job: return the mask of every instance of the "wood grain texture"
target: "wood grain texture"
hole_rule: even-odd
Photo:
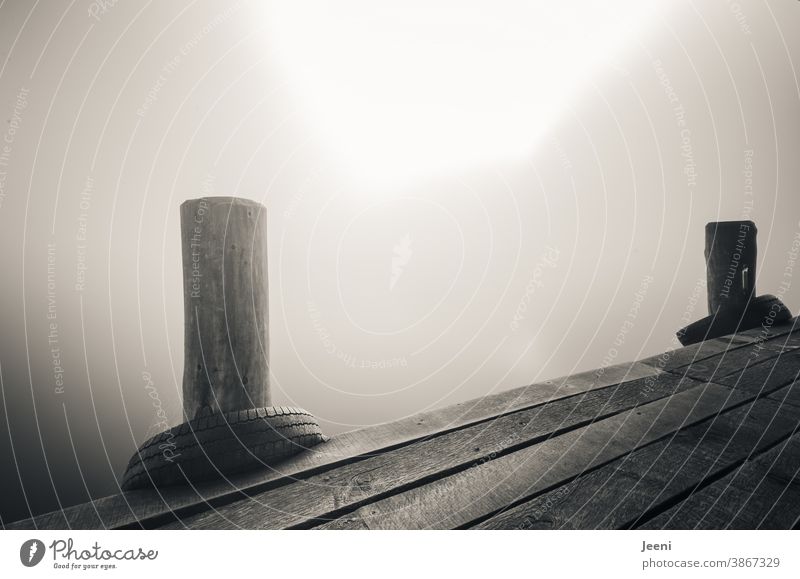
[[[665,373],[654,377],[648,377],[601,389],[596,389],[529,409],[502,416],[494,420],[413,444],[240,500],[236,502],[174,522],[163,528],[225,528],[272,529],[296,526],[306,526],[332,518],[339,513],[410,487],[457,471],[482,465],[515,448],[521,448],[550,436],[688,389],[702,387],[702,383]]]
[[[641,363],[650,365],[664,371],[670,371],[687,366],[692,363],[702,361],[726,351],[744,347],[754,342],[750,339],[746,339],[738,335],[731,335],[709,340],[667,351],[657,355],[640,360]]]
[[[757,394],[770,391],[782,386],[796,381],[800,375],[800,351],[793,350],[776,357],[756,362],[737,372],[715,380],[717,382],[739,390],[743,390]]]
[[[794,337],[783,339],[778,338],[756,343],[723,352],[700,361],[695,361],[691,365],[677,368],[670,371],[694,378],[698,380],[719,382],[726,377],[740,374],[748,368],[772,361],[776,363],[778,358],[789,352],[800,349],[800,341]]]
[[[757,328],[722,337],[711,339],[688,346],[670,350],[659,355],[647,358],[639,361],[665,371],[674,371],[696,363],[706,361],[710,358],[724,352],[739,349],[747,345],[765,344],[764,348],[776,348],[773,344],[766,345],[767,342],[775,342],[789,348],[800,346],[800,318],[795,318],[791,322],[774,326],[769,328]]]
[[[704,488],[642,525],[642,529],[792,529],[800,518],[800,434],[796,434],[766,452],[746,462],[733,472]]]
[[[768,398],[776,400],[781,404],[788,404],[796,407],[800,407],[800,381],[795,381],[785,388],[767,395]]]
[[[800,315],[784,323],[776,324],[772,326],[764,326],[735,333],[736,339],[749,340],[755,342],[778,337],[800,330]]]
[[[270,468],[259,469],[195,487],[181,487],[125,492],[9,524],[8,529],[91,529],[116,528],[139,524],[149,525],[150,519],[173,518],[172,513],[183,510],[203,510],[241,498],[247,493],[253,493],[368,457],[419,440],[485,421],[497,416],[558,399],[636,379],[658,376],[662,372],[650,366],[634,362],[610,366],[599,377],[594,370],[488,395],[481,398],[422,413],[400,420],[345,433]]]
[[[411,444],[442,436],[460,429],[484,423],[488,425],[495,417],[524,410],[552,401],[636,379],[644,380],[643,389],[649,389],[663,372],[649,362],[616,365],[601,372],[593,371],[510,390],[393,422],[346,433],[270,469],[261,469],[195,488],[180,487],[122,493],[8,525],[8,528],[28,529],[41,528],[116,528],[141,524],[149,526],[165,523],[174,511],[185,517],[231,504],[250,496],[329,472]],[[734,389],[735,395],[727,404],[773,390],[793,379],[798,360],[794,352],[786,352],[769,364],[756,364],[739,373],[719,379]],[[663,368],[672,369],[690,363],[701,355],[716,355],[725,348],[740,348],[764,340],[763,331],[759,328],[705,343],[674,351]],[[784,340],[791,349],[797,344],[800,334],[794,332],[797,322],[796,318],[792,323],[768,329],[767,340]],[[339,484],[339,488],[352,488],[356,503],[360,492],[371,484],[357,475],[353,483]],[[799,391],[796,387],[784,399],[783,404],[800,406]],[[346,527],[366,526],[370,516],[351,517]],[[505,457],[500,457],[468,470],[480,470]],[[577,475],[586,470],[587,465],[571,465]],[[374,491],[367,491],[367,496],[375,496]],[[537,492],[548,490],[539,486]],[[342,526],[340,521],[330,527]],[[348,498],[347,506],[354,502]]]
[[[744,311],[755,292],[756,281],[757,231],[755,223],[746,220],[739,221],[709,222],[705,229],[705,249],[704,254],[706,259],[708,310],[711,315],[718,310],[740,312]]]
[[[268,322],[267,209],[257,202],[233,197],[206,197],[185,201],[180,208],[182,244],[185,330],[184,336],[183,409],[187,420],[198,418],[206,411],[227,412],[270,406]]]
[[[476,526],[482,529],[607,529],[632,527],[640,519],[683,494],[688,494],[706,479],[718,476],[742,463],[754,454],[790,435],[797,426],[797,411],[768,398],[761,398],[682,430],[675,435],[635,451],[573,481],[563,487],[549,491],[527,502],[500,513]]]
[[[554,437],[534,446],[525,448],[475,467],[365,506],[320,528],[382,528],[386,529],[457,528],[492,515],[500,509],[567,481],[697,421],[703,420],[740,401],[743,395],[720,385],[708,384],[687,390],[665,399],[657,400],[573,431]]]

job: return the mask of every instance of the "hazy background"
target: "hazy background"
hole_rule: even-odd
[[[795,314],[800,306],[797,287],[784,271],[800,226],[800,94],[794,61],[800,60],[800,5],[796,2],[569,2],[399,3],[391,9],[361,2],[267,4],[259,2],[5,2],[0,3],[0,328],[2,523],[112,493],[135,447],[157,430],[159,405],[174,425],[181,421],[182,307],[178,205],[187,198],[234,194],[263,202],[269,209],[272,390],[275,404],[304,406],[332,434],[565,374],[652,355],[675,346],[674,331],[705,315],[703,225],[710,220],[752,218],[760,229],[758,291],[780,294]]]

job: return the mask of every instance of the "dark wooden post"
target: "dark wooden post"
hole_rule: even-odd
[[[266,208],[257,202],[233,197],[208,197],[185,201],[180,207],[183,259],[185,327],[185,356],[183,382],[183,408],[188,421],[208,412],[224,412],[270,406],[269,373],[267,239]]]
[[[752,221],[708,222],[705,231],[705,255],[707,267],[707,291],[709,315],[719,311],[727,311],[740,314],[746,309],[755,295],[756,267],[757,248],[756,243],[757,227]]]
[[[756,244],[757,228],[752,221],[709,222],[705,229],[705,253],[707,272],[707,291],[709,315],[679,330],[676,336],[684,346],[702,341],[756,328],[762,326],[762,336],[768,336],[773,325],[783,323],[791,319],[791,313],[778,297],[769,294],[755,296],[757,251]]]

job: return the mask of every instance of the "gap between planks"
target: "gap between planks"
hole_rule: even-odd
[[[294,481],[424,439],[490,420],[499,415],[510,413],[595,389],[608,387],[627,380],[659,375],[661,370],[634,361],[609,367],[598,376],[596,371],[588,371],[502,392],[409,417],[401,420],[341,434],[324,443],[274,466],[229,477],[226,481],[220,481],[193,486],[177,486],[156,490],[150,489],[121,493],[8,524],[6,529],[82,529],[146,527],[177,515],[205,510],[278,485],[288,484]]]
[[[423,487],[360,508],[351,515],[324,525],[320,528],[453,528],[471,524],[525,498],[558,486],[571,478],[593,469],[602,463],[623,456],[632,449],[646,445],[658,438],[679,430],[693,421],[701,420],[765,394],[764,387],[736,388],[711,383],[702,391],[714,393],[710,401],[697,398],[691,406],[681,405],[679,399],[688,397],[692,391],[682,392],[665,401],[654,402],[640,408],[663,406],[666,412],[652,412],[643,423],[630,414],[620,423],[620,416],[607,419],[587,427],[582,432],[566,434],[529,449],[519,451],[477,468],[433,482]],[[628,444],[613,450],[614,444],[627,439]],[[707,415],[698,414],[698,408],[709,410]]]
[[[701,382],[664,373],[588,392],[497,418],[491,422],[474,426],[411,445],[290,484],[169,524],[164,528],[268,528],[305,527],[354,509],[363,503],[422,485],[431,480],[479,465],[509,453],[601,419],[686,390],[704,386]]]
[[[661,371],[654,358],[639,363],[621,364],[604,369],[598,380],[598,371],[591,371],[512,390],[391,423],[340,435],[329,442],[274,467],[230,477],[227,481],[204,484],[194,488],[182,487],[122,493],[9,524],[8,529],[61,528],[117,528],[147,526],[148,521],[155,521],[174,512],[184,513],[211,508],[216,504],[226,504],[253,493],[357,461],[389,448],[398,448],[425,438],[493,419],[491,407],[497,412],[513,412],[536,404],[535,400],[552,400],[611,385],[615,381],[658,375]],[[737,349],[761,341],[758,333],[754,330],[731,337],[720,338],[669,352],[673,362],[690,354],[692,359],[701,359],[697,353]],[[772,330],[766,340],[771,341],[794,330],[796,319],[792,323]],[[461,421],[446,418],[448,412],[461,415]],[[667,370],[674,369],[665,364]]]
[[[646,520],[700,486],[711,483],[754,455],[791,434],[798,425],[800,386],[796,381],[800,356],[793,354],[788,361],[776,360],[772,373],[767,374],[765,368],[752,367],[728,386],[761,398],[741,409],[724,415],[711,423],[687,429],[674,438],[646,447],[610,463],[601,469],[584,475],[561,488],[550,490],[520,505],[506,510],[479,524],[478,528],[625,528]]]

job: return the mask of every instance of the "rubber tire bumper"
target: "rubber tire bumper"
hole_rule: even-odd
[[[765,294],[752,299],[744,312],[734,312],[721,309],[716,314],[710,315],[689,325],[677,332],[677,336],[682,345],[686,346],[703,341],[764,326],[766,334],[773,325],[784,323],[792,319],[792,314],[779,298],[769,294]]]
[[[169,429],[147,440],[130,459],[121,484],[122,490],[129,490],[201,482],[267,465],[272,465],[326,440],[315,417],[303,409],[288,407],[266,407],[225,413],[209,413]]]

